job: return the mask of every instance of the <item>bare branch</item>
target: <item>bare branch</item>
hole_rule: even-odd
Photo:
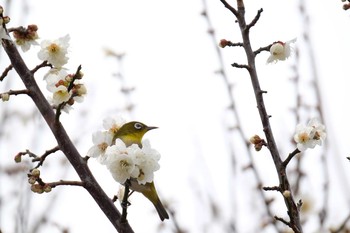
[[[9,65],[3,72],[0,77],[0,81],[3,81],[4,79],[7,75],[10,70],[12,70],[13,66],[11,65]]]
[[[297,149],[296,149],[291,153],[290,153],[286,159],[285,160],[284,162],[283,160],[282,166],[286,167],[290,161],[296,154],[300,153],[301,152]]]
[[[279,221],[290,227],[291,227],[291,226],[290,222],[287,221],[282,218],[281,218],[277,216],[274,217],[274,218]]]
[[[128,199],[129,195],[130,185],[129,180],[127,180],[124,185],[125,187],[123,199],[121,203],[122,209],[122,213],[121,220],[119,221],[123,222],[127,222],[127,209],[129,205]]]
[[[230,65],[236,68],[244,68],[248,70],[249,70],[249,66],[247,65],[235,63],[234,63]]]
[[[260,52],[265,51],[269,52],[271,47],[274,43],[273,43],[269,45],[264,47],[260,47],[260,48],[254,51],[255,56],[260,53]]]
[[[226,0],[220,0],[224,5],[227,9],[229,9],[237,18],[238,14],[238,13],[236,9],[229,4],[228,4]]]
[[[46,150],[44,154],[39,157],[34,158],[32,161],[34,162],[39,161],[39,162],[36,166],[35,168],[37,168],[43,165],[44,162],[47,156],[54,153],[59,150],[59,147],[57,146],[49,150]]]
[[[80,181],[69,181],[59,180],[61,181],[53,182],[45,183],[45,184],[50,186],[50,187],[54,188],[58,186],[66,185],[71,186],[79,186],[84,187],[84,183]]]
[[[42,63],[38,65],[33,69],[30,71],[34,74],[35,73],[40,69],[44,67],[48,67],[52,68],[52,65],[47,62],[49,61],[43,61]]]
[[[276,191],[281,192],[281,188],[277,186],[272,186],[274,187],[263,187],[262,189],[266,191]]]
[[[31,95],[30,94],[29,90],[25,89],[21,90],[9,90],[8,92],[0,93],[0,98],[1,96],[1,95],[6,94],[11,95],[15,95],[15,96],[23,94],[27,95]]]
[[[254,26],[256,24],[260,17],[262,12],[263,12],[263,9],[262,8],[258,10],[257,14],[253,20],[252,20],[250,24],[248,24],[245,30],[250,30],[250,28]]]

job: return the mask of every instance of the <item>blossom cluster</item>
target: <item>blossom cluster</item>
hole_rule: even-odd
[[[44,77],[46,84],[47,90],[52,93],[52,97],[48,97],[54,108],[63,103],[67,103],[62,110],[68,112],[72,105],[76,102],[82,102],[84,96],[87,92],[85,85],[79,81],[84,75],[79,71],[74,74],[68,74],[65,69],[55,68],[51,68],[48,72]]]
[[[56,107],[63,103],[63,110],[67,112],[69,111],[72,105],[76,102],[82,102],[84,97],[87,92],[85,85],[80,82],[84,74],[79,70],[74,74],[68,74],[66,70],[63,66],[68,62],[68,50],[70,37],[67,35],[55,40],[45,40],[41,42],[41,49],[38,53],[38,58],[44,61],[46,61],[53,66],[44,77],[47,85],[47,90],[53,94],[49,99],[55,108]]]
[[[297,143],[297,147],[300,152],[304,151],[309,148],[313,148],[317,145],[321,146],[326,137],[325,126],[319,122],[320,121],[316,118],[312,118],[308,123],[307,125],[303,124],[298,124],[296,127],[296,131],[294,137],[295,142]]]
[[[35,40],[39,39],[37,32],[38,28],[37,25],[28,25],[28,27],[27,28],[21,27],[18,28],[13,31],[13,35],[15,39],[15,43],[19,46],[20,46],[23,52],[27,52],[31,47],[31,45],[39,45],[37,41]]]
[[[139,184],[145,184],[153,181],[154,174],[160,167],[158,162],[160,158],[159,152],[152,148],[148,140],[144,140],[141,147],[135,143],[127,147],[122,140],[115,138],[115,135],[125,122],[125,120],[121,118],[114,119],[110,118],[104,119],[103,125],[105,130],[95,132],[92,137],[94,145],[88,150],[87,155],[95,158],[102,164],[106,166],[111,173],[114,179],[121,184],[124,184],[128,179],[132,178],[136,179]]]

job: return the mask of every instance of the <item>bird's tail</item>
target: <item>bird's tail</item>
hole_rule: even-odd
[[[169,216],[166,210],[161,202],[159,198],[158,198],[156,202],[153,202],[154,205],[161,220],[162,222],[165,219],[169,219]]]

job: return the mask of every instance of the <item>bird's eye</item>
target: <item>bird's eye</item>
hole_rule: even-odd
[[[142,124],[137,122],[137,123],[134,124],[134,128],[138,130],[139,130],[143,127]]]

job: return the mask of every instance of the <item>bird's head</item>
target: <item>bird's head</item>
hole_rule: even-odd
[[[148,126],[140,122],[134,121],[126,123],[116,132],[115,138],[119,138],[120,139],[128,146],[132,144],[137,144],[141,147],[141,141],[145,133],[149,131],[150,130],[158,128],[159,127]]]

